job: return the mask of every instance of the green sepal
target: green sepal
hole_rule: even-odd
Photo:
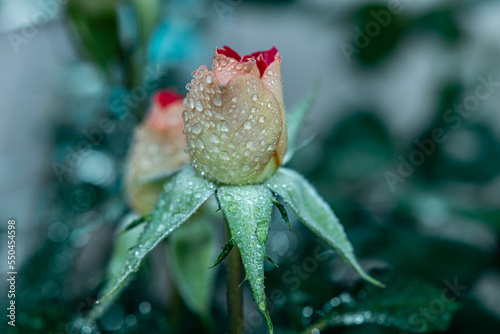
[[[117,279],[111,290],[96,303],[98,303],[108,298],[120,289],[120,288],[139,268],[142,261],[149,252],[160,242],[194,214],[199,207],[215,192],[215,186],[208,181],[198,176],[193,168],[186,166],[182,171],[165,184],[164,189],[160,196],[155,208],[151,214],[153,219],[146,226],[136,245],[132,249],[121,274]]]
[[[232,237],[239,249],[246,274],[246,279],[250,284],[254,298],[261,312],[266,320],[270,333],[273,333],[272,323],[267,309],[264,282],[264,259],[266,255],[266,244],[270,222],[272,205],[272,192],[263,185],[250,185],[248,186],[223,186],[218,189],[217,193],[217,197],[228,224]]]
[[[211,269],[213,268],[222,262],[227,257],[234,246],[235,243],[233,239],[230,239],[223,247],[222,251],[221,252],[216,260],[213,265],[212,265],[207,269]]]
[[[239,289],[244,283],[248,281],[246,277],[245,277],[238,286]]]
[[[275,199],[272,199],[273,204],[276,206],[280,213],[283,219],[287,225],[289,230],[291,230],[290,224],[287,212],[285,207]]]
[[[278,264],[270,257],[266,255],[266,259],[273,265],[277,268],[279,268]]]
[[[141,217],[140,217],[134,220],[129,224],[127,225],[119,232],[118,237],[120,237],[124,234],[138,226],[142,224],[143,223],[151,221],[152,217],[151,215],[152,214]]]
[[[310,229],[337,250],[344,259],[361,277],[370,282],[384,288],[384,285],[370,276],[362,269],[355,256],[352,246],[347,237],[342,226],[332,210],[311,185],[301,175],[294,171],[286,168],[280,168],[267,182],[267,186],[274,192],[281,196],[285,202],[289,205],[300,220]]]

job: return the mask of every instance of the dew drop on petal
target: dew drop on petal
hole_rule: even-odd
[[[252,97],[253,101],[257,101],[258,97],[257,93],[256,95],[255,93]]]
[[[220,121],[219,124],[220,131],[225,132],[229,131],[228,130],[228,126],[226,122],[224,121]]]
[[[247,173],[250,169],[250,166],[246,164],[245,163],[242,167],[243,171],[247,171]]]
[[[252,128],[252,123],[251,121],[247,121],[244,123],[244,127],[249,130],[250,129]]]
[[[202,130],[202,128],[200,124],[198,123],[194,125],[193,124],[191,131],[195,134],[199,134]]]
[[[222,105],[221,96],[219,95],[214,95],[213,100],[214,105],[216,106],[220,106]]]
[[[201,101],[199,99],[196,103],[196,110],[201,111],[203,110],[203,105]]]
[[[210,84],[211,84],[213,79],[212,75],[207,75],[206,80],[207,83]]]
[[[219,137],[217,135],[213,134],[211,137],[211,141],[215,144],[218,144],[219,142]]]

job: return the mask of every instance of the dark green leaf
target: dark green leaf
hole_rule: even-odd
[[[379,289],[365,282],[362,283],[350,293],[345,292],[331,300],[324,308],[327,312],[326,317],[310,327],[322,329],[329,326],[341,326],[371,324],[394,327],[402,330],[419,333],[444,331],[448,328],[453,314],[460,306],[455,301],[458,296],[454,290],[464,288],[457,282],[445,281],[440,288],[415,276],[407,276],[391,271],[385,270],[372,272],[373,276],[386,284],[386,289]]]

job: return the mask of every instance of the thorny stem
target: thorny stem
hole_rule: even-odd
[[[243,289],[238,287],[242,280],[242,266],[241,257],[238,248],[236,246],[229,254],[227,259],[228,267],[228,297],[229,311],[231,323],[231,334],[244,334],[243,309]],[[227,233],[227,239],[231,240],[231,233],[229,227],[226,223]]]

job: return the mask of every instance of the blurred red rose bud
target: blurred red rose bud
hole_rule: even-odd
[[[148,177],[170,172],[180,168],[189,161],[189,157],[185,152],[185,141],[183,133],[184,125],[182,119],[182,113],[184,109],[183,97],[173,90],[160,90],[154,94],[151,107],[145,119],[136,129],[127,161],[125,177],[125,188],[131,207],[142,215],[149,214],[154,207],[162,188],[163,184],[145,184],[141,181]]]

